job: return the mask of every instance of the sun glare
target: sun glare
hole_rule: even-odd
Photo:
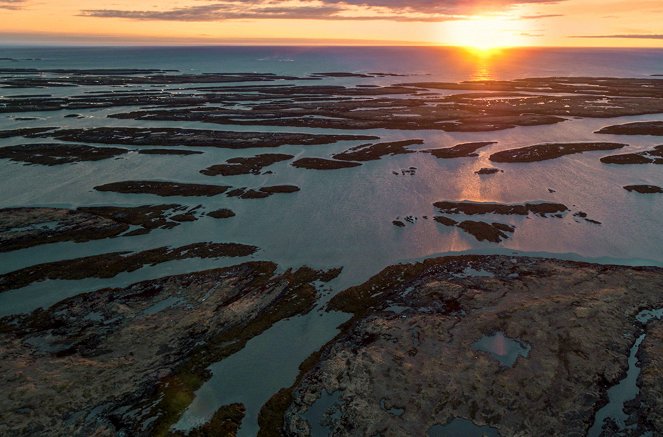
[[[513,20],[508,17],[497,16],[478,16],[465,20],[450,22],[445,23],[445,30],[442,41],[445,45],[458,46],[472,49],[478,52],[486,52],[498,49],[524,45],[524,37],[525,29],[521,29],[522,25],[518,20]]]

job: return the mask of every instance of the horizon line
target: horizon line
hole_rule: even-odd
[[[193,47],[228,46],[228,47],[257,46],[271,47],[275,46],[328,47],[429,47],[468,48],[462,45],[444,44],[444,42],[346,38],[326,39],[304,38],[227,38],[185,37],[165,38],[149,36],[131,36],[100,34],[96,35],[84,34],[65,34],[50,32],[27,33],[21,32],[0,32],[0,37],[6,40],[0,43],[1,47],[178,47]],[[634,49],[659,49],[663,48],[660,44],[622,45],[545,45],[518,45],[501,47],[501,49],[571,48],[586,49],[592,48],[621,49],[627,48]],[[599,38],[604,41],[609,38]],[[570,36],[569,39],[578,39]]]

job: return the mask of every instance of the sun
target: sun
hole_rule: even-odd
[[[444,34],[441,42],[446,45],[463,47],[479,51],[489,51],[497,49],[520,46],[525,45],[525,40],[524,36],[526,32],[521,22],[512,18],[504,16],[475,16],[468,19],[444,23]]]

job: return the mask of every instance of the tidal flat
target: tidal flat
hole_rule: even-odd
[[[652,76],[614,77],[587,74],[456,80],[427,69],[340,68],[254,62],[247,71],[184,69],[161,64],[146,67],[80,68],[26,66],[4,67],[0,60],[0,301],[0,383],[7,395],[0,402],[0,435],[444,435],[449,432],[501,435],[586,435],[597,430],[616,435],[662,433],[660,351],[663,346],[660,317],[639,317],[663,308],[662,176],[660,167],[663,119],[663,79]],[[628,375],[635,381],[623,391]]]

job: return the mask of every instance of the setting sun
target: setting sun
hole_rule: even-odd
[[[525,44],[525,38],[526,30],[523,26],[523,23],[506,17],[496,16],[478,16],[465,20],[452,22],[446,24],[443,39],[443,44],[469,48],[480,51],[489,51],[495,49],[508,47],[521,46]]]

